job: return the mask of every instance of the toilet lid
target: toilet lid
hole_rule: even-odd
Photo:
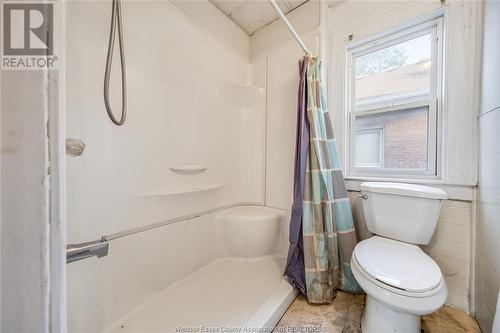
[[[411,292],[419,293],[431,290],[438,286],[442,278],[442,274],[437,264],[417,246],[377,236],[375,236],[359,243],[354,250],[354,254],[355,258],[361,267],[368,275],[381,282],[396,288]]]

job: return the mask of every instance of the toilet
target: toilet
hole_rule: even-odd
[[[387,332],[420,333],[420,316],[434,312],[444,304],[447,297],[447,286],[440,269],[433,259],[426,254],[419,246],[429,244],[437,225],[442,200],[447,198],[446,193],[440,189],[431,187],[410,184],[375,182],[365,182],[360,185],[363,211],[368,230],[375,235],[358,243],[353,252],[351,260],[351,268],[357,281],[366,294],[366,303],[362,319],[362,333],[383,333]]]

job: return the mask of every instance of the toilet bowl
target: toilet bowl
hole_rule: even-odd
[[[356,279],[367,295],[365,310],[362,322],[362,328],[364,333],[379,332],[420,332],[420,316],[431,313],[439,309],[445,302],[447,295],[447,287],[440,270],[436,263],[417,246],[375,236],[364,241],[360,242],[354,251],[351,261],[351,268]]]
[[[362,241],[355,247],[351,260],[351,268],[358,283],[367,295],[365,308],[362,319],[362,332],[367,333],[393,332],[412,333],[420,333],[420,316],[434,312],[444,304],[447,297],[447,287],[439,266],[417,245],[428,244],[435,230],[440,208],[440,201],[446,198],[446,194],[438,189],[418,185],[387,183],[362,183],[361,188],[363,203],[363,210],[368,230],[374,233],[373,237]]]

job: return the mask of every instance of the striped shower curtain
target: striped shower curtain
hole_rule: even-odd
[[[357,242],[352,215],[332,127],[324,95],[321,79],[321,61],[315,57],[306,56],[299,63],[300,74],[295,165],[294,200],[290,225],[290,245],[285,272],[289,282],[306,295],[310,303],[329,303],[335,295],[337,289],[353,292],[362,291],[352,273],[350,266],[351,255]]]

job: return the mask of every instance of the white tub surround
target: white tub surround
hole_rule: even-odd
[[[110,236],[108,256],[98,259],[93,258],[68,264],[68,332],[101,332],[127,314],[176,283],[216,260],[234,257],[226,252],[225,240],[216,220],[209,212],[219,208],[244,203],[264,204],[265,98],[264,79],[255,84],[252,78],[265,78],[265,63],[250,65],[248,61],[248,38],[209,2],[191,5],[202,10],[199,14],[209,19],[209,28],[184,12],[188,3],[182,0],[183,10],[169,1],[123,1],[122,6],[127,69],[128,103],[127,122],[121,127],[114,126],[107,117],[103,102],[102,87],[112,1],[67,1],[64,8],[66,18],[64,82],[65,86],[66,136],[84,141],[86,148],[81,156],[67,158],[67,184],[68,244],[75,244]],[[119,110],[120,92],[118,82],[111,82],[110,96],[114,109]]]
[[[68,269],[72,278],[68,295],[71,306],[69,310],[70,326],[68,331],[145,332],[159,331],[170,332],[187,327],[242,328],[272,330],[297,293],[282,277],[288,244],[288,230],[289,214],[279,210],[256,206],[241,206],[173,223],[114,239],[109,242],[109,255],[100,259],[90,259],[69,264]]]
[[[175,283],[170,287],[137,308],[115,323],[107,332],[172,332],[193,329],[211,329],[222,332],[226,329],[230,330],[243,329],[264,329],[268,332],[272,330],[295,297],[296,293],[286,280],[282,279],[283,261],[273,256],[253,259],[219,259],[207,265],[185,278]]]

